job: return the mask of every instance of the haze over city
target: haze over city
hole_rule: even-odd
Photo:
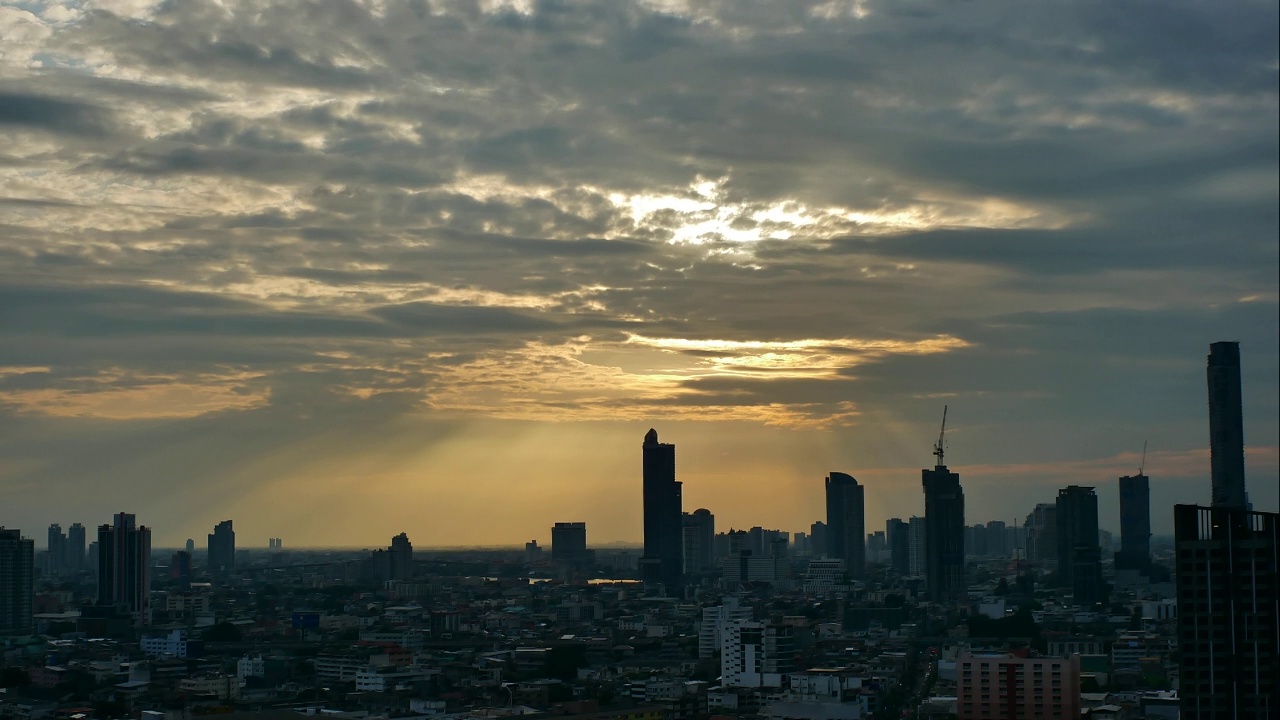
[[[1205,357],[1210,342],[1240,342],[1248,497],[1259,512],[1280,506],[1280,258],[1277,3],[728,3],[31,2],[0,7],[0,524],[34,529],[74,519],[92,527],[125,510],[153,529],[155,546],[177,546],[232,517],[242,545],[377,546],[404,530],[418,547],[524,544],[560,521],[587,521],[592,545],[641,541],[639,445],[650,426],[674,445],[685,510],[712,508],[719,526],[804,530],[824,516],[823,477],[844,471],[866,487],[866,528],[923,513],[920,481],[948,405],[947,463],[963,480],[969,523],[1018,520],[1069,483],[1097,487],[1101,527],[1117,531],[1116,478],[1144,469],[1150,477],[1152,532],[1172,532],[1172,504],[1210,502]]]

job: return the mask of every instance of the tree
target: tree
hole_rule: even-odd
[[[239,629],[234,625],[225,621],[216,624],[203,632],[202,637],[206,642],[237,642],[242,639],[242,635]]]

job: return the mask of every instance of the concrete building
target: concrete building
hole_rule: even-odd
[[[158,657],[169,656],[181,659],[200,656],[201,642],[190,640],[185,629],[174,629],[167,632],[151,633],[145,634],[140,641],[141,650],[149,657]]]
[[[1180,675],[1179,689],[1182,720],[1268,717],[1280,708],[1277,680],[1280,676],[1280,591],[1275,574],[1280,514],[1255,512],[1228,506],[1210,508],[1190,505],[1175,505],[1175,523],[1178,640]]]
[[[659,443],[657,431],[651,428],[645,436],[642,448],[643,500],[643,553],[640,563],[641,575],[647,591],[678,597],[683,595],[683,522],[681,482],[676,481],[675,444]]]
[[[235,675],[215,673],[211,673],[184,678],[178,682],[178,690],[185,694],[203,697],[209,697],[232,701],[238,700],[240,696],[240,685],[239,680]]]
[[[850,475],[839,472],[830,472],[825,481],[827,543],[826,552],[828,557],[844,560],[849,577],[862,580],[865,574],[866,542],[864,511],[864,488]]]
[[[116,606],[131,614],[138,625],[147,624],[150,620],[149,594],[150,580],[151,531],[145,526],[137,525],[135,514],[119,513],[114,516],[114,525],[101,525],[98,530],[98,606]]]
[[[1208,393],[1211,461],[1212,503],[1214,507],[1249,509],[1245,480],[1240,351],[1238,342],[1218,342],[1211,344],[1206,368]]]
[[[19,530],[0,527],[0,632],[28,630],[32,624],[32,606],[34,575],[34,540],[22,538]]]
[[[1035,718],[1039,720],[1078,720],[1081,712],[1079,655],[1068,658],[1020,657],[1004,653],[975,653],[961,652],[957,658],[957,720],[1019,720],[1023,718]]]
[[[868,715],[868,705],[864,691],[864,678],[846,668],[814,668],[789,675],[783,698],[770,703],[762,714],[770,720],[858,720]]]
[[[720,606],[713,606],[704,608],[698,630],[699,644],[699,658],[712,658],[721,648],[722,631],[724,623],[740,620],[749,621],[753,619],[753,609],[749,606],[742,606],[737,596],[725,596]]]
[[[735,619],[722,622],[721,628],[721,683],[723,687],[744,688],[779,688],[783,686],[785,676],[795,669],[794,627],[758,621]]]

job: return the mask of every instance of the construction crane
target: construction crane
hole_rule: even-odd
[[[1145,459],[1147,452],[1147,441],[1144,440],[1144,442],[1142,454],[1142,458],[1138,472],[1139,477],[1140,476],[1144,475]]]
[[[944,459],[944,442],[946,419],[948,406],[944,405],[944,411],[939,439],[934,447],[933,455],[936,457],[936,466],[941,467],[945,466]]]

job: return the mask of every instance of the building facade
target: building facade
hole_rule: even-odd
[[[1068,658],[1020,657],[1003,653],[964,653],[957,657],[957,720],[1021,720],[1028,717],[1043,720],[1078,720],[1081,715],[1079,655]]]
[[[640,564],[641,574],[647,591],[664,593],[669,596],[680,597],[683,589],[683,522],[681,482],[676,481],[675,462],[675,444],[659,443],[657,431],[651,428],[645,436],[642,448],[644,549]]]
[[[865,574],[866,540],[864,510],[864,490],[850,474],[831,471],[825,480],[827,542],[826,553],[829,557],[844,560],[849,577],[862,580]]]

